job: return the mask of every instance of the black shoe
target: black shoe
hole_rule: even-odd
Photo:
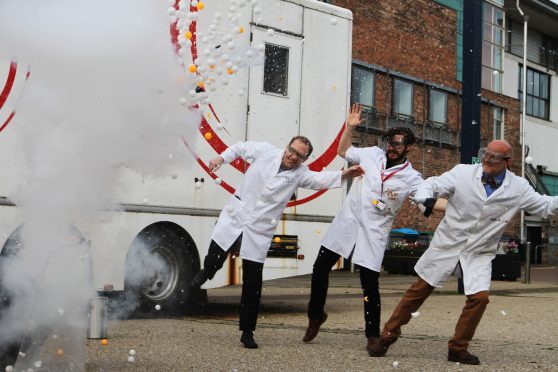
[[[381,337],[379,339],[373,340],[376,342],[369,342],[369,343],[366,348],[370,357],[384,357],[387,352],[387,351],[391,344],[392,344],[398,339],[390,340],[391,341],[386,340]]]
[[[474,355],[470,354],[467,350],[460,350],[456,351],[452,350],[448,350],[448,361],[461,363],[462,364],[477,365],[481,364],[479,358]]]
[[[252,331],[244,331],[241,336],[240,340],[244,345],[245,348],[248,348],[253,349],[258,348],[258,344],[255,342]]]
[[[317,335],[322,324],[326,321],[328,317],[327,313],[324,312],[320,318],[314,319],[309,319],[309,324],[304,337],[303,338],[303,342],[307,343],[313,340]]]
[[[205,269],[201,269],[192,279],[190,283],[190,288],[194,289],[198,289],[199,288],[206,282],[208,278],[207,273]]]

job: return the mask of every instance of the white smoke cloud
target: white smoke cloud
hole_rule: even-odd
[[[69,230],[76,220],[85,220],[93,213],[114,203],[112,196],[124,168],[131,168],[147,174],[161,175],[180,165],[168,158],[169,152],[181,147],[180,138],[191,136],[197,129],[199,115],[179,104],[179,100],[188,90],[184,75],[177,63],[169,33],[168,4],[167,0],[50,0],[1,0],[0,5],[0,60],[14,60],[30,66],[31,75],[17,108],[17,113],[11,126],[17,136],[20,153],[13,155],[26,161],[19,176],[23,181],[19,189],[10,196],[24,212],[25,227],[21,235],[22,248],[17,258],[4,259],[1,267],[2,285],[9,287],[11,302],[9,310],[0,315],[0,344],[20,340],[23,333],[28,335],[39,329],[53,329],[62,316],[70,330],[82,329],[85,313],[75,317],[69,315],[69,309],[84,309],[92,295],[87,238]],[[84,352],[74,349],[74,356]]]

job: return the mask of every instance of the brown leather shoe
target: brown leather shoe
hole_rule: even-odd
[[[367,337],[367,343],[366,350],[367,350],[374,344],[379,342],[379,337],[371,336],[369,337]]]
[[[462,364],[477,365],[481,364],[479,358],[474,355],[470,354],[467,350],[460,350],[456,351],[452,350],[448,350],[448,361],[454,362],[458,362]]]
[[[315,319],[309,319],[309,324],[304,337],[303,342],[307,343],[311,341],[315,338],[318,333],[321,326],[327,319],[328,317],[327,313],[324,312],[321,318]]]
[[[376,342],[368,345],[367,348],[368,353],[370,357],[381,357],[385,356],[390,345],[394,343],[397,339],[396,339],[392,341],[388,341],[382,338],[378,338]]]

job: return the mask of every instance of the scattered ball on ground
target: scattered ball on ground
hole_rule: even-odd
[[[501,310],[501,314],[505,316],[506,315],[508,314],[503,310]]]
[[[128,354],[131,356],[135,356],[136,355],[136,351],[134,349],[130,349]]]
[[[161,308],[162,307],[158,304],[156,305],[155,306],[155,310],[159,311]]]
[[[393,367],[398,367],[399,366],[399,362],[398,361],[394,361],[393,363]]]
[[[418,312],[414,312],[411,314],[413,318],[414,316],[415,318],[419,316],[420,314],[420,312],[416,311]]]
[[[102,339],[101,341],[101,345],[105,346],[108,345],[108,340],[106,339]]]
[[[130,363],[134,363],[135,361],[135,357],[133,356],[128,356],[127,360],[129,364]]]
[[[57,349],[56,354],[56,355],[60,357],[64,356],[64,350],[60,348],[61,349]]]
[[[5,368],[5,371],[8,372],[13,372],[14,370],[13,366],[9,365]]]

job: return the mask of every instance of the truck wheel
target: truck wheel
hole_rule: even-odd
[[[189,283],[195,270],[199,268],[199,263],[193,253],[195,246],[190,236],[181,236],[171,229],[164,227],[157,227],[156,229],[145,231],[138,236],[133,244],[126,260],[124,295],[124,301],[139,301],[135,316],[161,316],[183,314],[190,308],[190,302]]]

